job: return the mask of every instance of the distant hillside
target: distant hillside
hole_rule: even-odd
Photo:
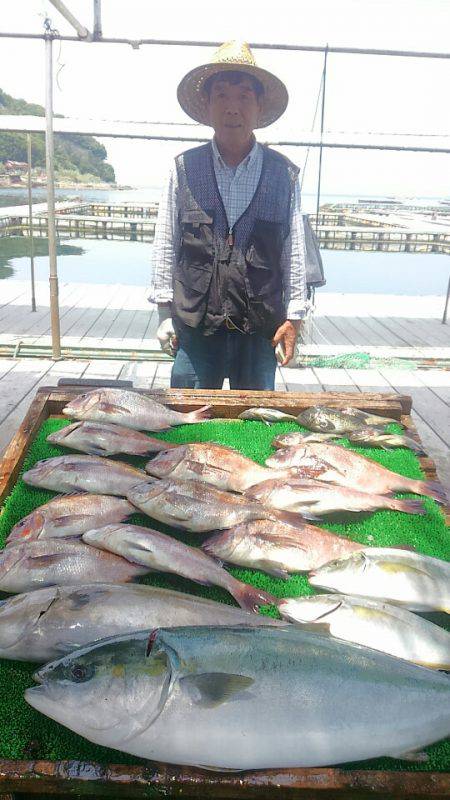
[[[115,181],[115,175],[113,167],[105,162],[107,155],[105,148],[94,137],[78,134],[55,134],[54,138],[55,156],[55,175],[73,173],[83,175],[96,176],[102,181],[111,183]],[[27,162],[27,134],[18,132],[0,132],[0,164],[8,160],[23,162]],[[21,99],[14,98],[0,89],[0,114],[28,115],[45,116],[45,111],[42,106],[28,103]],[[41,167],[45,169],[45,139],[43,134],[32,134],[32,157],[33,167]]]

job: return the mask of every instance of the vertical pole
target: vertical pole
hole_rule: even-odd
[[[55,212],[54,179],[54,151],[53,128],[53,68],[52,33],[47,30],[45,38],[46,60],[46,160],[47,186],[48,226],[49,266],[50,301],[51,328],[52,342],[52,357],[56,360],[61,357],[60,330],[56,249]]]
[[[31,308],[32,312],[36,312],[35,287],[34,264],[34,244],[33,235],[32,212],[32,200],[31,177],[32,158],[31,135],[29,132],[27,136],[28,173],[28,197],[29,219],[29,230],[30,252],[31,287]]]
[[[442,320],[442,324],[446,324],[447,320],[447,312],[449,303],[450,295],[450,278],[449,276],[445,306]]]
[[[320,144],[319,155],[318,185],[317,192],[316,215],[316,221],[315,232],[317,237],[318,227],[318,220],[320,201],[321,175],[323,146],[322,143],[324,124],[325,103],[326,83],[327,62],[328,50],[328,44],[327,44],[324,55],[323,79],[322,86],[322,95],[321,118]]]
[[[101,8],[101,0],[93,0],[94,16],[93,35],[93,39],[97,41],[102,38]]]

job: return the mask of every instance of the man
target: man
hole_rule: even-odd
[[[178,100],[188,116],[215,129],[212,142],[189,150],[178,156],[160,205],[153,252],[153,270],[150,300],[157,303],[160,323],[157,334],[164,351],[176,353],[170,386],[180,388],[221,388],[225,377],[229,377],[231,388],[273,390],[276,366],[275,347],[280,364],[286,365],[293,356],[296,339],[305,314],[306,292],[304,230],[301,213],[298,168],[282,155],[256,142],[253,130],[271,124],[284,112],[288,101],[287,89],[278,78],[257,66],[248,45],[232,42],[221,45],[212,62],[190,71],[178,86]]]

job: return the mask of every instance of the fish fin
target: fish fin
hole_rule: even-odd
[[[59,563],[64,559],[64,555],[56,554],[49,554],[47,555],[36,556],[28,555],[25,557],[26,567],[24,568],[31,569],[38,569],[49,566]]]
[[[432,498],[441,504],[446,504],[448,501],[444,487],[437,481],[417,481],[417,484],[420,484],[420,493]]]
[[[392,500],[392,510],[396,510],[405,513],[413,514],[426,515],[427,512],[423,505],[423,500],[398,500],[394,498]]]
[[[189,424],[194,423],[205,421],[211,417],[211,405],[205,405],[191,412],[186,413],[185,417],[184,422]]]
[[[259,561],[259,569],[273,576],[284,580],[288,580],[291,576],[289,572],[279,567],[273,562],[269,560]]]
[[[243,772],[246,770],[242,769],[228,768],[210,765],[198,764],[193,764],[192,766],[199,769],[206,770],[211,772],[224,773],[234,773]]]
[[[85,452],[90,455],[105,456],[109,456],[115,454],[111,451],[106,448],[103,448],[99,445],[89,445],[85,447]]]
[[[186,676],[180,679],[180,686],[187,690],[192,699],[196,704],[205,708],[213,708],[227,702],[236,695],[246,690],[254,683],[254,679],[244,675],[223,673],[202,673],[204,674]]]
[[[429,758],[428,754],[424,751],[407,751],[405,752],[393,753],[385,754],[391,758],[397,758],[402,760],[406,760],[412,762],[422,763],[427,762]]]
[[[120,413],[131,414],[132,412],[128,409],[117,404],[110,403],[103,401],[98,403],[96,407],[97,409],[106,413]]]
[[[236,580],[234,584],[228,588],[228,590],[236,600],[242,608],[248,611],[256,612],[261,605],[270,605],[276,602],[274,597],[267,592],[254,587],[240,581]]]
[[[66,525],[85,520],[87,515],[83,514],[70,514],[72,515],[67,515],[54,518],[51,523],[58,528],[66,526]]]

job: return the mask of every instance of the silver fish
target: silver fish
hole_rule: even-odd
[[[79,536],[91,528],[116,522],[122,522],[136,510],[128,501],[111,496],[84,493],[58,497],[40,506],[17,523],[12,529],[6,541],[8,545],[16,544],[25,541],[50,538],[69,537]]]
[[[90,455],[107,456],[118,454],[128,454],[145,456],[177,446],[148,436],[143,433],[118,425],[86,421],[73,423],[47,436],[47,441],[65,447],[80,451]]]
[[[55,491],[72,493],[81,491],[125,496],[129,488],[146,479],[146,473],[122,462],[114,461],[96,456],[78,455],[68,455],[38,461],[32,468],[23,474],[23,480],[30,485]]]
[[[104,582],[121,583],[129,581],[138,576],[146,574],[149,570],[110,553],[106,553],[75,539],[44,539],[16,545],[0,552],[0,591],[14,593],[27,592],[37,588],[53,585],[71,585],[89,582]]]
[[[351,406],[349,407],[344,407],[339,409],[342,415],[359,421],[366,426],[382,426],[394,423],[402,427],[405,427],[402,421],[394,418],[382,416],[377,414],[369,413]]]
[[[129,390],[109,388],[99,388],[80,395],[72,400],[64,407],[63,412],[67,416],[82,420],[91,420],[99,422],[115,423],[138,430],[160,431],[175,426],[185,424],[194,424],[205,420],[209,415],[210,406],[204,406],[191,412],[183,413],[175,411],[145,395]]]
[[[312,431],[319,432],[330,432],[342,434],[362,427],[366,427],[369,423],[365,417],[361,417],[356,413],[352,413],[357,409],[343,409],[331,408],[323,406],[313,406],[300,413],[297,417],[297,423]],[[397,420],[387,419],[380,417],[378,425],[384,427],[388,423],[397,422]]]
[[[266,460],[267,465],[278,469],[299,466],[305,478],[310,470],[310,477],[352,488],[357,487],[362,491],[369,491],[376,494],[382,494],[398,491],[409,492],[429,496],[441,503],[446,503],[444,488],[437,482],[411,479],[394,472],[366,457],[340,445],[325,443],[309,443],[295,447],[283,447]]]
[[[338,558],[363,549],[362,545],[318,527],[303,523],[295,527],[280,521],[257,520],[235,526],[231,529],[218,532],[206,540],[202,546],[206,553],[223,561],[240,566],[261,570],[276,577],[287,579],[291,573],[307,571],[322,565],[333,559]]]
[[[384,756],[400,757],[450,735],[450,676],[381,653],[302,630],[294,624],[286,628],[260,627],[190,627],[166,629],[115,637],[79,650],[40,669],[34,676],[39,685],[25,691],[25,699],[31,706],[93,742],[151,760],[216,769],[250,770],[271,768],[320,767]]]
[[[185,544],[172,537],[151,529],[139,526],[118,524],[105,526],[96,530],[91,530],[83,535],[83,539],[86,543],[123,557],[152,570],[173,573],[204,585],[216,585],[228,591],[243,609],[254,611],[262,604],[274,603],[274,598],[266,592],[261,591],[238,580],[225,570],[212,558],[199,549]]]
[[[275,519],[275,512],[258,503],[230,493],[220,491],[202,482],[164,479],[134,486],[127,494],[128,500],[147,515],[171,526],[195,532],[202,532],[231,527],[236,524],[254,519]]]
[[[277,479],[266,481],[249,488],[243,495],[252,500],[257,500],[272,508],[300,514],[307,518],[315,519],[324,515],[340,512],[348,512],[352,513],[373,511],[377,509],[387,509],[406,513],[423,515],[426,513],[421,501],[407,500],[400,500],[387,495],[378,495],[374,493],[364,492],[345,486],[340,486],[311,479],[291,478],[285,481]]]
[[[410,437],[399,434],[389,434],[383,433],[374,428],[368,427],[348,434],[348,440],[353,443],[380,447],[384,449],[388,449],[401,447],[410,449],[420,455],[424,455],[424,451],[420,444]]]
[[[52,586],[13,596],[0,602],[0,658],[39,662],[46,662],[106,637],[164,626],[168,627],[190,625],[265,625],[280,626],[285,623],[264,616],[251,613],[226,604],[179,592],[146,585],[130,584],[107,584],[98,583],[75,586]]]
[[[291,474],[291,470],[282,469],[276,472],[266,467],[261,466],[232,448],[209,442],[186,444],[159,454],[146,464],[145,468],[147,472],[154,476],[162,478],[171,477],[182,480],[192,480],[201,481],[226,491],[242,492],[250,486],[272,477],[287,477]]]
[[[294,415],[275,409],[262,407],[260,408],[250,408],[240,413],[237,418],[244,420],[255,420],[262,421],[268,424],[283,421],[296,421],[296,417]]]
[[[438,626],[404,609],[378,601],[363,598],[337,594],[322,594],[308,597],[287,598],[278,602],[278,608],[284,619],[309,626],[310,630],[326,631],[335,638],[363,645],[421,665],[436,669],[450,669],[450,634]]]
[[[441,560],[420,554],[392,548],[372,548],[342,559],[335,560],[310,573],[309,580],[312,585],[342,593],[384,600],[417,611],[444,611],[450,614],[450,564]]]
[[[272,445],[276,448],[295,446],[301,445],[312,442],[319,442],[330,441],[341,438],[346,434],[337,433],[333,432],[329,433],[314,433],[289,432],[291,433],[281,434],[275,437],[272,441]]]

